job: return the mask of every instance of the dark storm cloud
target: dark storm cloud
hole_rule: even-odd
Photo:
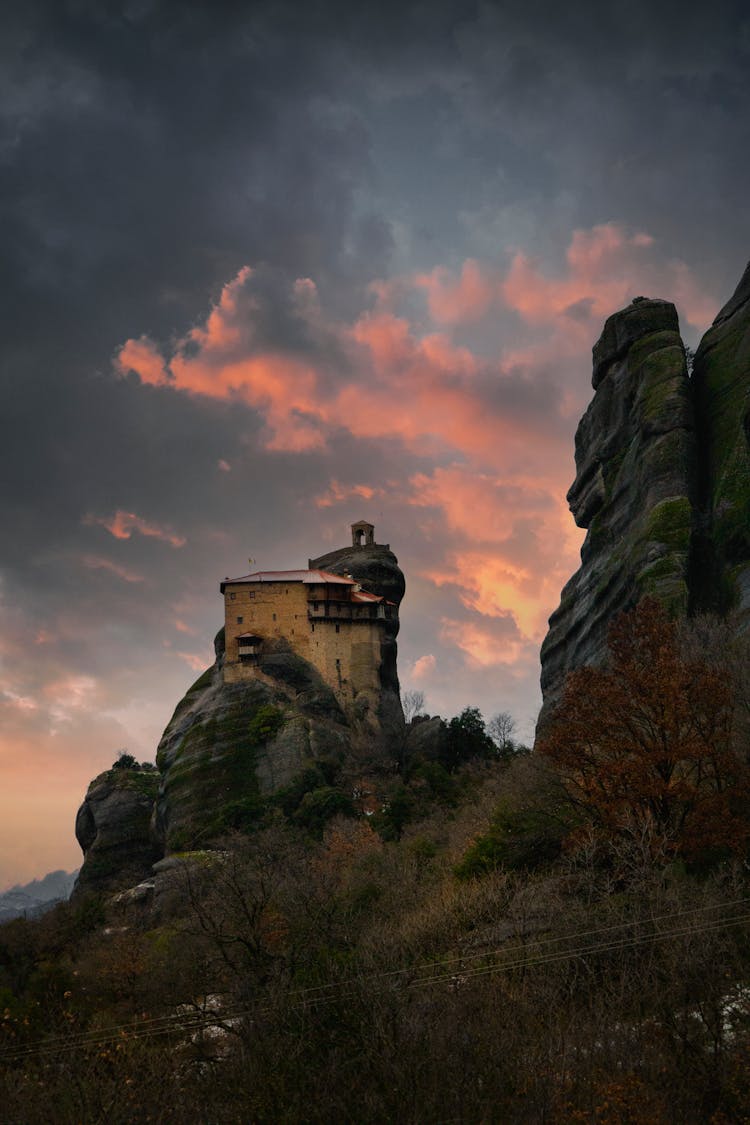
[[[710,298],[729,295],[748,255],[750,28],[743,4],[720,1],[703,12],[672,3],[593,4],[422,2],[390,3],[33,0],[2,16],[0,51],[0,309],[3,362],[0,377],[0,612],[5,701],[20,729],[28,718],[26,747],[58,721],[102,755],[117,749],[127,718],[106,718],[107,707],[169,709],[208,651],[220,614],[216,580],[250,565],[293,567],[344,540],[348,521],[373,515],[406,567],[416,611],[401,636],[406,669],[432,654],[447,711],[478,700],[460,696],[470,686],[491,699],[493,679],[533,700],[536,652],[532,628],[561,585],[571,552],[562,497],[573,470],[568,434],[589,390],[588,350],[608,303],[635,295],[611,281],[625,252],[635,256],[626,280],[640,276],[633,232],[645,231],[679,267],[654,272],[655,284],[700,275]],[[263,403],[116,375],[112,363],[127,341],[147,338],[163,358],[198,350],[190,329],[201,328],[243,266],[254,271],[243,289],[246,355],[270,353],[314,369],[322,444],[308,450],[272,448]],[[459,290],[468,318],[429,317],[415,277],[445,266],[451,275],[429,291],[451,307],[451,288],[467,256],[490,264],[478,272],[493,290],[481,322],[472,318],[470,287]],[[368,287],[376,278],[402,284],[404,333],[372,319],[381,296]],[[610,235],[616,250],[600,269],[569,268],[565,254],[578,227],[592,259]],[[302,277],[315,282],[321,315],[301,314],[293,284]],[[531,264],[502,304],[503,282],[519,248]],[[546,321],[527,320],[528,294],[549,307]],[[686,290],[693,309],[706,307],[706,294]],[[518,595],[517,621],[504,608]]]
[[[110,353],[129,333],[182,333],[217,288],[245,262],[272,258],[277,268],[324,277],[344,272],[351,256],[365,246],[371,269],[382,269],[389,250],[389,227],[373,213],[355,214],[354,193],[368,170],[367,140],[362,126],[345,106],[337,115],[318,104],[339,80],[326,53],[308,50],[313,31],[285,39],[291,14],[280,9],[281,27],[274,27],[269,8],[247,17],[242,6],[146,4],[116,5],[30,4],[8,29],[5,74],[2,217],[5,362],[2,389],[3,522],[17,530],[5,543],[4,562],[16,576],[50,544],[75,541],[85,512],[105,512],[115,505],[188,524],[207,502],[216,460],[232,456],[254,427],[251,418],[238,419],[227,409],[203,408],[109,378]],[[269,501],[283,486],[283,468],[264,493]],[[268,300],[269,334],[292,326],[269,322],[274,303]]]
[[[462,26],[457,40],[468,80],[460,91],[475,129],[466,131],[470,143],[487,151],[487,136],[493,131],[498,143],[492,147],[506,173],[503,185],[512,194],[524,182],[513,174],[514,157],[505,160],[503,141],[545,154],[549,172],[544,189],[556,210],[575,226],[616,218],[637,225],[654,225],[686,259],[693,253],[704,262],[710,280],[726,288],[740,267],[750,239],[750,220],[742,199],[750,168],[748,97],[750,92],[750,22],[745,4],[723,2],[709,8],[671,3],[636,3],[624,5],[483,5],[477,19]]]
[[[739,4],[719,4],[707,18],[673,4],[600,7],[514,4],[305,5],[301,4],[54,3],[29,3],[6,23],[3,100],[2,277],[4,295],[3,470],[6,522],[19,530],[5,550],[16,567],[47,542],[73,537],[83,514],[117,505],[188,524],[212,491],[207,467],[232,456],[253,428],[253,418],[109,379],[109,356],[127,336],[181,334],[244,263],[271,262],[277,277],[312,276],[331,301],[363,305],[366,282],[386,272],[394,238],[387,214],[377,214],[393,186],[386,151],[373,156],[373,135],[386,132],[427,179],[411,208],[426,220],[485,190],[478,174],[503,173],[504,203],[522,196],[543,166],[550,198],[576,191],[575,218],[583,222],[615,214],[681,228],[680,239],[712,237],[721,249],[736,241],[719,213],[747,183],[748,26]],[[268,271],[262,327],[268,338],[294,348],[299,323],[285,313],[281,285]],[[487,391],[507,410],[533,411],[555,389],[522,381],[492,385]],[[687,212],[710,207],[716,220],[697,231]],[[560,136],[566,113],[578,120]],[[433,161],[452,175],[435,179]],[[446,225],[447,245],[458,234]]]

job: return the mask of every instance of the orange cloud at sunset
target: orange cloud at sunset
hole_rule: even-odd
[[[437,662],[434,654],[425,654],[416,659],[410,671],[410,679],[417,683],[433,674],[436,668]]]
[[[147,337],[143,336],[138,339],[129,339],[118,352],[117,363],[121,371],[125,374],[129,369],[137,372],[144,383],[157,384],[168,379],[168,374],[165,370],[163,360],[151,342]]]
[[[135,514],[118,509],[113,517],[96,517],[88,514],[83,521],[85,525],[102,525],[115,539],[129,539],[134,531],[146,537],[153,537],[168,543],[173,547],[178,548],[185,545],[186,539],[175,534],[169,529],[143,519]],[[99,566],[103,565],[117,572],[112,565],[99,560]],[[128,581],[139,580],[128,577]],[[124,577],[124,573],[120,573],[120,577]]]
[[[421,573],[439,586],[452,585],[461,591],[463,605],[487,617],[511,613],[524,637],[541,640],[550,610],[565,580],[577,567],[582,533],[575,527],[563,499],[567,480],[550,478],[507,480],[484,473],[473,473],[464,466],[454,465],[412,477],[411,504],[424,509],[436,509],[440,514],[438,522],[457,534],[462,542],[461,549],[447,551],[438,566],[430,565]]]
[[[358,498],[368,501],[373,499],[376,494],[382,494],[382,489],[377,489],[367,485],[361,484],[346,485],[335,479],[331,479],[329,490],[324,494],[316,498],[315,502],[317,507],[322,508],[330,507],[334,505],[351,499]]]
[[[202,673],[211,662],[211,658],[209,654],[205,652],[199,653],[193,653],[182,651],[178,651],[176,655],[186,662],[194,673]]]
[[[516,637],[498,636],[489,623],[469,622],[457,621],[446,618],[441,621],[441,636],[445,643],[455,646],[465,654],[471,662],[482,667],[490,667],[494,665],[514,666],[523,660],[529,646],[523,639]]]
[[[288,286],[289,316],[310,345],[304,354],[264,335],[264,307],[252,290],[257,276],[246,266],[227,284],[202,325],[193,328],[166,359],[146,337],[126,342],[116,360],[119,372],[135,371],[143,382],[214,399],[243,402],[258,412],[265,424],[265,445],[269,450],[298,453],[325,448],[333,432],[342,428],[358,438],[397,437],[408,449],[424,453],[453,450],[503,471],[514,456],[523,459],[545,420],[543,411],[517,409],[522,396],[541,392],[538,375],[561,355],[583,359],[591,345],[592,324],[645,289],[670,289],[672,282],[686,300],[688,317],[705,315],[714,302],[701,293],[683,262],[657,268],[647,257],[654,240],[644,233],[627,234],[618,224],[610,223],[574,232],[567,250],[564,273],[555,275],[518,250],[506,270],[469,259],[455,278],[444,268],[376,288],[377,305],[347,325],[325,317],[313,282],[305,277]],[[537,329],[547,326],[549,338],[503,347],[490,360],[451,338],[454,327],[480,320],[492,308],[504,314],[518,314]],[[392,307],[409,293],[425,292],[432,320],[447,331],[429,331]],[[331,369],[331,355],[338,355],[338,368]]]
[[[563,499],[573,477],[572,432],[590,394],[591,347],[605,317],[640,294],[679,296],[681,315],[704,324],[717,303],[699,287],[685,263],[657,258],[653,237],[612,222],[573,232],[561,262],[541,262],[519,249],[500,264],[469,258],[454,272],[439,264],[430,271],[373,282],[369,287],[371,305],[343,321],[330,316],[312,279],[282,280],[245,267],[227,283],[205,319],[167,351],[144,337],[126,342],[116,361],[119,372],[135,371],[144,384],[251,409],[262,424],[257,443],[261,452],[329,456],[343,434],[366,450],[387,440],[397,466],[386,488],[357,465],[349,481],[338,472],[311,500],[318,510],[350,509],[355,503],[389,500],[412,510],[422,541],[431,545],[413,565],[420,580],[452,600],[453,610],[443,612],[442,636],[477,667],[505,666],[540,642],[562,586],[577,566],[581,537]],[[143,529],[131,514],[121,513],[103,524],[119,537]],[[426,660],[412,674],[427,685],[437,668]]]
[[[703,327],[716,312],[716,301],[702,292],[684,262],[675,261],[653,265],[642,253],[653,246],[655,240],[646,233],[627,234],[618,223],[605,223],[586,230],[575,230],[566,253],[567,271],[560,276],[550,275],[535,261],[521,251],[516,252],[502,286],[504,300],[528,322],[543,324],[583,306],[589,316],[600,321],[638,295],[662,296],[678,302],[690,323]]]
[[[436,323],[448,325],[471,323],[482,318],[499,295],[499,276],[473,259],[467,259],[463,264],[460,275],[455,281],[451,279],[449,271],[442,267],[436,267],[431,273],[416,275],[415,284],[426,290],[430,315]]]
[[[99,556],[87,555],[83,555],[80,560],[86,568],[96,570],[104,570],[129,583],[138,583],[144,581],[144,576],[132,571],[127,568],[115,563],[111,560]]]

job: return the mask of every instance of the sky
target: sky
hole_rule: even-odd
[[[0,388],[0,888],[81,862],[72,826],[88,782],[125,750],[149,761],[177,701],[212,658],[212,639],[222,620],[219,580],[255,569],[291,569],[349,541],[349,523],[366,518],[395,552],[408,581],[398,650],[402,689],[424,691],[427,710],[449,718],[467,706],[513,714],[522,737],[530,738],[539,702],[539,646],[583,541],[564,500],[574,476],[573,434],[591,393],[591,349],[607,316],[641,294],[675,301],[685,341],[693,346],[733,290],[750,255],[750,13],[741,1],[694,6],[670,2],[363,2],[179,3],[166,0],[26,0],[0,15],[0,303],[2,360]]]

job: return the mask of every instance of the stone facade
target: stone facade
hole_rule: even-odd
[[[381,687],[382,652],[388,618],[397,611],[384,598],[365,592],[351,579],[319,570],[262,572],[224,581],[220,586],[225,600],[225,642],[224,681],[230,683],[261,678],[260,663],[263,655],[275,651],[292,651],[315,667],[343,706],[351,705],[362,693],[375,707]]]

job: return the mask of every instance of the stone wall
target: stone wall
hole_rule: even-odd
[[[299,655],[315,663],[310,644],[312,634],[308,614],[307,587],[299,582],[260,582],[251,584],[227,584],[225,592],[225,628],[226,634],[225,681],[231,683],[253,676],[252,665],[239,663],[237,636],[243,633],[259,633],[267,642],[284,638]]]
[[[225,619],[226,651],[223,677],[227,684],[259,678],[261,674],[254,663],[239,661],[238,636],[244,633],[256,633],[264,639],[264,652],[286,646],[315,667],[343,706],[353,703],[356,696],[365,693],[370,705],[376,708],[381,685],[380,675],[385,625],[384,619],[342,619],[337,621],[318,618],[311,622],[308,617],[308,594],[310,587],[300,582],[279,582],[227,585],[225,589]]]

